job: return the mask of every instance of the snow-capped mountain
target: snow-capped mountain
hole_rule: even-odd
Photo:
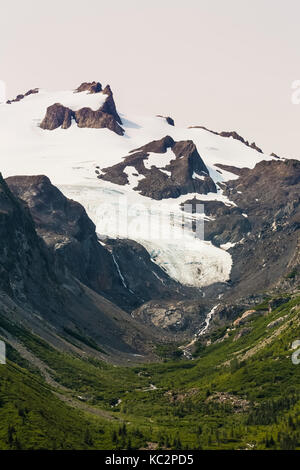
[[[47,174],[53,184],[57,185],[66,196],[80,202],[96,225],[98,234],[105,238],[127,238],[137,241],[145,247],[153,260],[172,278],[184,285],[199,287],[230,280],[232,268],[232,256],[227,250],[244,241],[246,233],[250,232],[248,214],[238,207],[224,183],[239,179],[238,169],[252,169],[261,161],[282,161],[275,157],[266,155],[254,144],[250,144],[235,133],[217,133],[201,127],[179,128],[168,118],[160,116],[145,117],[117,111],[112,92],[109,86],[103,89],[99,82],[82,83],[76,90],[57,92],[51,92],[35,89],[0,106],[0,138],[1,169],[3,176]],[[204,214],[190,214],[190,219],[204,219],[204,226],[208,225],[209,237],[203,240],[196,237],[192,230],[186,231],[182,238],[182,204],[195,201],[204,204]],[[218,230],[209,230],[219,217],[223,221],[225,216],[237,222],[228,236],[218,238]]]

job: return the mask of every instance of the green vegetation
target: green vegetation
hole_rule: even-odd
[[[114,366],[89,357],[77,357],[58,351],[36,336],[17,325],[10,324],[0,316],[0,325],[16,337],[30,351],[47,365],[52,378],[60,385],[55,388],[46,383],[40,371],[33,365],[28,363],[12,348],[8,348],[8,364],[0,366],[0,449],[137,449],[152,446],[175,449],[300,449],[300,366],[291,362],[291,343],[300,337],[300,297],[294,297],[269,314],[266,310],[266,302],[255,309],[259,311],[243,325],[221,327],[210,335],[211,344],[206,345],[203,339],[195,345],[193,360],[184,360],[174,345],[156,346],[163,362],[131,367]],[[279,319],[275,326],[267,326]],[[244,328],[247,334],[240,334]]]
[[[87,337],[81,334],[70,329],[65,327],[64,330],[68,335],[80,341],[93,349],[94,349],[105,354],[107,353],[97,345],[91,338],[87,338]]]
[[[174,360],[179,359],[183,356],[183,352],[180,348],[179,350],[179,345],[174,343],[170,343],[172,344],[158,345],[157,344],[156,349],[155,351],[158,356],[165,360]]]

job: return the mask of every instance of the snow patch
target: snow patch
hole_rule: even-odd
[[[234,247],[236,244],[237,243],[233,243],[227,242],[227,243],[220,245],[220,248],[226,251],[226,250],[230,250],[229,249]]]
[[[133,189],[138,186],[139,181],[145,178],[145,176],[143,175],[138,174],[137,170],[132,166],[127,166],[124,170],[124,172],[127,176],[129,181],[128,185],[129,184],[132,188]]]
[[[205,180],[205,176],[201,175],[196,174],[198,173],[193,172],[192,177],[194,179]]]
[[[171,148],[168,148],[166,152],[167,153],[162,154],[158,153],[150,152],[148,158],[144,160],[144,164],[147,169],[151,169],[152,165],[160,169],[165,167],[169,165],[171,161],[176,159],[176,157]]]

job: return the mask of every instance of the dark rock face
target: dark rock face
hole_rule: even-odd
[[[75,118],[75,113],[70,109],[58,103],[55,103],[47,108],[47,112],[45,117],[40,125],[41,128],[44,129],[53,130],[59,127],[66,129],[71,126],[72,118]]]
[[[300,162],[295,160],[274,160],[259,162],[254,169],[244,169],[241,175],[237,180],[229,181],[224,185],[225,193],[242,211],[248,215],[248,220],[251,227],[251,232],[245,236],[243,241],[230,250],[233,257],[233,266],[231,276],[233,287],[232,295],[242,294],[246,295],[273,287],[288,288],[299,282],[300,248]]]
[[[12,192],[26,203],[34,220],[37,232],[54,255],[54,265],[57,275],[62,273],[66,276],[73,276],[95,291],[115,301],[119,305],[128,309],[130,305],[135,306],[140,303],[134,294],[124,287],[117,269],[110,254],[98,241],[93,223],[88,217],[84,208],[78,203],[65,197],[45,176],[15,176],[6,180]]]
[[[218,135],[222,137],[230,138],[230,137],[236,140],[238,140],[247,146],[254,149],[255,150],[260,153],[263,153],[262,149],[259,148],[254,142],[250,144],[249,141],[247,141],[235,131],[227,131],[217,132],[209,129],[204,126],[191,126],[188,128],[203,129],[214,134],[214,135]]]
[[[50,267],[51,261],[51,257],[47,251],[46,247],[35,231],[34,224],[30,213],[27,207],[17,198],[11,193],[6,183],[0,174],[0,257],[1,261],[0,266],[0,289],[4,291],[13,298],[26,303],[31,302],[38,305],[40,294],[46,299],[48,298],[47,286],[53,288],[55,276]]]
[[[18,102],[25,98],[26,97],[32,94],[37,94],[39,91],[39,89],[37,88],[33,89],[28,90],[25,94],[19,94],[15,99],[9,100],[5,103],[10,104],[14,102]]]
[[[142,176],[134,190],[138,191],[143,195],[160,200],[166,198],[175,198],[183,194],[194,192],[205,194],[209,192],[216,192],[216,187],[212,179],[210,178],[208,170],[199,154],[195,145],[192,141],[187,141],[175,142],[169,135],[159,140],[151,142],[141,147],[130,152],[131,154],[125,158],[122,162],[111,167],[102,169],[103,174],[97,177],[117,184],[124,185],[129,182],[126,172],[126,167],[134,167],[136,170],[136,174]],[[144,163],[148,160],[149,152],[165,154],[169,148],[174,154],[174,158],[170,162],[163,166],[147,168]]]
[[[275,160],[269,161],[263,161],[257,164],[254,169],[229,167],[218,165],[220,167],[237,174],[240,178],[221,184],[224,192],[236,205],[228,205],[215,201],[201,201],[201,197],[185,201],[193,206],[196,212],[196,204],[204,204],[204,212],[209,219],[205,221],[204,228],[205,238],[217,246],[230,242],[236,244],[229,249],[233,262],[230,280],[223,288],[221,305],[215,316],[221,323],[236,316],[240,311],[248,309],[252,306],[263,301],[263,293],[267,291],[279,293],[296,289],[300,281],[300,162],[293,160]],[[209,290],[207,295],[214,296],[214,292]]]
[[[107,85],[103,91],[103,94],[108,96],[107,97],[104,103],[100,109],[103,113],[106,113],[112,116],[117,122],[118,123],[122,125],[122,121],[120,117],[117,112],[115,103],[113,98],[113,94],[111,89],[109,85]]]
[[[101,92],[102,90],[102,86],[100,82],[92,81],[94,82],[83,82],[76,90],[76,92],[80,92],[87,91],[92,94]]]
[[[152,261],[150,256],[146,249],[141,245],[133,240],[121,239],[109,239],[104,243],[111,253],[118,268],[122,274],[123,281],[129,291],[135,294],[139,299],[141,303],[147,302],[152,299],[188,299],[192,296],[195,298],[200,297],[199,290],[183,286],[168,276],[165,271]]]
[[[124,131],[119,125],[116,121],[113,116],[100,110],[94,111],[90,108],[85,107],[75,112],[75,120],[79,128],[107,128],[119,135],[123,135]]]
[[[248,218],[244,216],[241,209],[232,205],[226,205],[222,202],[218,201],[201,201],[201,199],[194,198],[186,201],[181,205],[187,204],[191,205],[193,214],[197,212],[197,205],[203,205],[205,214],[209,219],[206,220],[204,226],[204,234],[205,240],[210,241],[216,246],[228,243],[236,243],[242,240],[245,235],[250,232],[251,228]]]
[[[225,324],[234,319],[238,317],[247,309],[248,305],[243,303],[235,304],[229,304],[223,303],[223,305],[220,305],[216,310],[216,316],[221,324]]]
[[[174,119],[169,116],[156,115],[158,116],[156,117],[164,118],[167,122],[169,125],[174,126],[175,126],[175,124]]]
[[[47,130],[53,130],[59,128],[68,129],[71,125],[73,118],[80,128],[107,128],[119,135],[124,135],[124,130],[120,125],[122,122],[117,112],[112,92],[108,84],[102,92],[102,86],[99,82],[94,82],[90,83],[83,83],[77,88],[75,92],[89,91],[89,93],[100,93],[101,91],[106,97],[104,103],[95,111],[88,107],[85,107],[75,111],[66,107],[59,103],[56,103],[48,107],[44,118],[40,125],[41,128]]]

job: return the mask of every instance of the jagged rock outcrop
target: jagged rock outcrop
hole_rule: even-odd
[[[263,153],[262,149],[257,146],[255,142],[253,142],[248,146],[253,149],[260,153]]]
[[[93,110],[87,106],[75,111],[59,103],[56,103],[48,107],[44,118],[40,125],[41,128],[47,130],[53,130],[59,128],[68,129],[71,125],[72,119],[76,122],[78,127],[83,128],[94,128],[98,129],[103,128],[107,128],[119,135],[124,135],[124,130],[121,126],[122,122],[120,117],[117,112],[113,96],[113,94],[109,85],[108,84],[102,92],[102,85],[98,82],[94,82],[90,83],[83,83],[77,88],[75,92],[78,93],[85,91],[89,91],[89,93],[101,93],[105,96],[105,100],[98,110]]]
[[[102,86],[100,82],[92,81],[94,82],[83,82],[75,91],[79,93],[79,92],[90,91],[88,92],[92,94],[96,93],[100,93],[102,90]]]
[[[169,116],[166,116],[158,115],[156,116],[164,119],[165,119],[168,124],[172,126],[176,126],[175,125],[174,119]]]
[[[129,183],[127,168],[134,168],[136,172],[134,175],[138,176],[137,185],[134,189],[144,195],[154,199],[175,198],[183,194],[194,192],[205,194],[209,192],[216,192],[216,187],[209,175],[208,169],[199,154],[195,145],[191,140],[187,141],[175,142],[169,135],[159,140],[151,142],[137,149],[131,151],[129,155],[121,162],[111,167],[104,168],[98,178],[110,181],[116,184],[124,185]],[[150,153],[164,154],[170,150],[175,157],[167,158],[165,165],[162,159],[155,165],[148,164]]]
[[[36,88],[28,90],[25,94],[20,94],[16,96],[16,98],[11,100],[7,100],[6,104],[10,104],[14,102],[18,102],[25,98],[26,97],[33,94],[37,94],[39,91],[39,89],[37,88]]]
[[[116,121],[118,123],[122,126],[122,121],[120,117],[117,112],[115,102],[114,100],[112,91],[109,85],[108,85],[104,88],[103,93],[105,95],[107,95],[107,97],[100,109],[103,113],[106,113],[112,116]]]
[[[56,128],[61,127],[64,129],[68,129],[71,125],[72,121],[75,117],[75,113],[70,109],[58,103],[55,103],[47,108],[47,112],[45,117],[40,125],[41,128],[51,130],[58,129]]]
[[[218,135],[222,137],[230,138],[230,137],[236,140],[238,140],[247,146],[255,150],[260,153],[263,153],[262,149],[260,148],[253,141],[251,144],[235,131],[223,131],[219,132],[215,131],[209,129],[204,126],[189,126],[190,129],[202,129],[214,134],[214,135]]]
[[[123,135],[124,131],[116,121],[113,116],[100,110],[95,111],[90,108],[86,107],[75,112],[75,120],[79,128],[107,128],[119,135]]]

